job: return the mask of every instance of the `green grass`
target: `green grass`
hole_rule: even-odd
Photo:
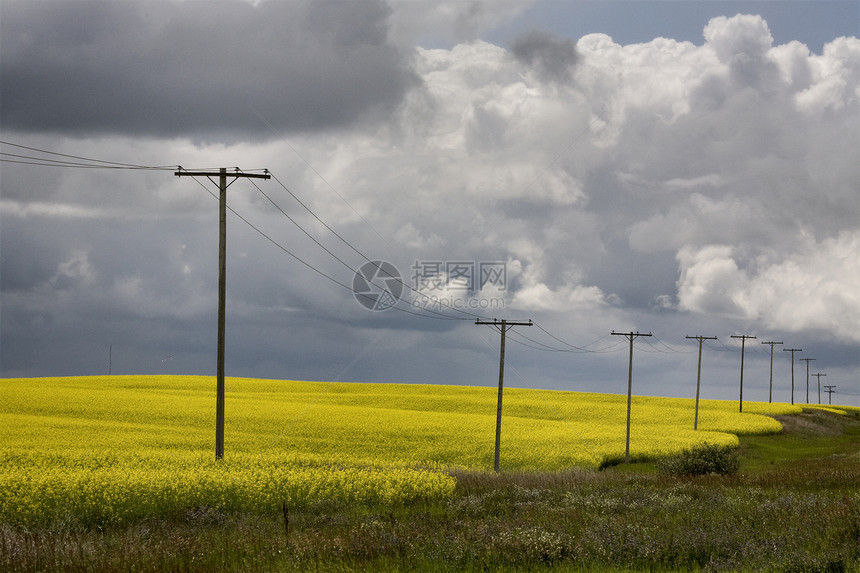
[[[856,455],[858,441],[860,441],[860,424],[857,424],[858,412],[850,410],[843,416],[833,414],[825,410],[812,408],[804,410],[802,414],[789,416],[775,416],[783,425],[784,429],[783,433],[771,436],[745,436],[740,439],[740,449],[743,456],[742,471],[760,470],[790,462],[798,462],[830,456],[850,460],[852,453]],[[860,463],[855,457],[854,461]]]
[[[389,504],[324,501],[284,513],[280,505],[262,513],[222,513],[208,507],[190,507],[180,514],[97,530],[70,521],[36,529],[0,525],[0,571],[419,571],[821,571],[860,571],[860,413],[850,410],[844,416],[815,410],[782,419],[786,431],[779,435],[741,438],[741,470],[736,476],[673,477],[657,474],[652,463],[621,465],[604,470],[574,469],[557,472],[518,472],[453,471],[457,486],[451,498]]]

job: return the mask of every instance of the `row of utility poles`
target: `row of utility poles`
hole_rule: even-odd
[[[637,332],[621,333],[614,331],[610,334],[628,337],[630,342],[628,374],[627,420],[626,429],[625,462],[629,463],[630,430],[631,420],[632,374],[633,352],[633,340],[638,337],[651,337],[651,333],[645,334]],[[717,340],[717,337],[699,336],[686,336],[686,338],[698,340],[699,345],[696,390],[694,423],[694,430],[697,430],[700,395],[702,349],[703,340]],[[745,343],[747,339],[757,339],[752,335],[731,335],[731,338],[741,339],[741,361],[740,384],[739,413],[743,413],[743,386]],[[761,343],[771,345],[771,361],[770,380],[769,403],[772,402],[773,360],[773,344],[784,344],[781,342],[769,341]],[[794,353],[803,351],[799,349],[783,349],[792,353],[792,382],[791,403],[794,404]],[[807,359],[807,403],[809,403],[809,375],[808,364],[812,359]],[[820,377],[827,375],[818,373],[813,375],[818,377],[819,383],[819,405],[820,403]],[[832,399],[833,386],[825,386]]]
[[[821,404],[821,385],[820,378],[827,375],[823,373],[818,373],[810,374],[809,369],[809,362],[817,360],[814,358],[803,358],[799,359],[806,362],[806,403],[809,403],[809,379],[810,375],[818,377],[818,403]],[[783,341],[766,341],[761,344],[770,345],[771,349],[770,354],[770,373],[769,396],[769,403],[772,402],[773,376],[773,349],[774,345],[783,345]],[[802,352],[802,349],[796,348],[782,348],[783,352],[791,352],[791,404],[794,404],[795,379],[794,374],[794,360],[795,352]],[[743,344],[742,347],[741,376],[741,412],[742,410],[742,395],[743,373]],[[756,338],[753,336],[737,336],[733,335],[732,338]]]
[[[492,322],[476,321],[476,324],[490,324],[496,326],[502,334],[501,343],[499,387],[496,430],[495,471],[499,472],[499,452],[502,398],[502,382],[504,366],[505,333],[510,326],[532,326],[532,320],[527,323],[510,323],[503,320],[498,322],[495,318]],[[612,331],[611,335],[628,337],[629,343],[628,381],[626,432],[625,457],[625,463],[629,463],[630,457],[630,437],[632,393],[633,355],[634,340],[639,337],[651,337],[651,333],[641,333],[637,331],[631,331],[626,333]],[[695,403],[694,430],[698,429],[698,415],[700,395],[702,348],[704,340],[717,340],[717,337],[697,335],[685,338],[698,340],[699,345]],[[745,344],[747,339],[757,339],[752,335],[731,335],[731,338],[741,339],[741,359],[739,413],[743,413],[743,385]],[[771,346],[769,402],[772,402],[773,376],[773,347],[778,344],[783,345],[781,341],[766,341],[761,343]],[[797,348],[782,349],[792,354],[792,366],[791,403],[794,404],[794,353],[803,351]],[[807,365],[807,380],[806,403],[809,403],[809,362],[815,358],[804,358]],[[827,375],[819,372],[811,375],[818,377],[818,403],[821,404],[821,389],[820,378]],[[834,385],[830,386],[824,385],[829,395],[831,404]]]
[[[224,428],[225,390],[224,379],[226,297],[226,189],[239,178],[271,179],[267,169],[261,174],[244,173],[237,169],[229,175],[226,167],[215,171],[185,171],[180,168],[176,176],[206,177],[215,184],[213,177],[218,177],[219,201],[219,251],[218,326],[216,384],[216,442],[215,459],[222,459],[224,455]],[[533,322],[498,320],[488,321],[476,320],[475,325],[489,325],[495,327],[501,334],[494,462],[494,468],[497,473],[500,468],[500,443],[506,332],[516,326],[532,326]],[[649,337],[653,334],[634,331],[627,333],[613,331],[611,335],[628,337],[629,343],[627,417],[625,461],[629,463],[632,392],[633,353],[634,340],[639,337]],[[693,428],[697,430],[701,372],[702,345],[704,340],[716,340],[716,337],[688,336],[686,338],[699,340],[699,351],[696,393],[696,408]],[[757,337],[749,335],[731,335],[741,341],[740,405],[738,411],[743,412],[743,382],[745,341]],[[771,369],[769,403],[772,399],[773,346],[783,342],[768,341],[761,343],[771,345]],[[792,353],[792,405],[794,402],[794,354],[802,349],[782,349]],[[807,364],[807,404],[809,400],[809,363],[814,358],[804,358]],[[835,385],[824,386],[831,398]],[[817,373],[819,385],[819,404],[821,390],[820,377],[827,374]]]
[[[496,472],[500,471],[500,444],[503,386],[506,332],[515,326],[532,326],[533,322],[516,322],[494,319],[490,321],[476,320],[475,325],[490,325],[495,327],[501,334],[496,426],[494,462],[494,468]],[[651,337],[651,333],[641,333],[637,331],[623,332],[612,331],[610,335],[627,337],[629,342],[628,383],[625,456],[625,462],[629,464],[630,456],[630,440],[632,393],[633,353],[634,340],[639,337]],[[716,336],[686,336],[686,338],[698,340],[699,345],[695,403],[694,430],[698,430],[698,414],[700,397],[702,350],[704,340],[717,340]],[[739,413],[743,413],[743,383],[745,344],[747,339],[757,339],[752,335],[731,335],[731,338],[741,339],[741,361],[740,384]],[[769,402],[772,402],[773,372],[773,346],[784,342],[771,341],[761,342],[771,346]],[[792,405],[794,402],[794,353],[803,351],[793,348],[784,350],[792,353]],[[816,359],[807,358],[807,390],[807,403],[809,403],[809,378],[808,363]],[[820,405],[820,377],[827,374],[817,373],[811,375],[819,377],[819,403]],[[834,386],[825,386],[827,392],[832,396]]]
[[[626,433],[625,462],[629,462],[629,454],[631,407],[633,341],[636,337],[652,335],[637,332],[619,333],[613,331],[611,335],[620,335],[628,337],[630,341],[630,348],[628,372],[627,432]],[[694,421],[694,431],[698,426],[698,414],[700,393],[702,346],[704,340],[717,340],[717,337],[699,336],[686,336],[686,338],[698,340],[699,344]],[[757,339],[752,335],[731,335],[731,338],[741,339],[741,360],[740,383],[739,413],[743,413],[743,386],[745,343],[747,339]],[[773,376],[773,345],[783,345],[782,341],[766,341],[761,343],[771,346],[769,397],[768,403],[772,402]],[[782,349],[791,353],[792,358],[791,379],[791,403],[794,404],[794,352],[803,352],[799,348]],[[806,361],[807,370],[806,403],[809,403],[809,362],[817,359],[811,358],[802,358]],[[818,377],[818,403],[821,404],[821,387],[820,378],[827,375],[823,373],[816,373],[811,375]],[[829,395],[831,405],[834,385],[825,385],[826,391]]]

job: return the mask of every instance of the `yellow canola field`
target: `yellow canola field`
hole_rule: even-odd
[[[25,524],[72,518],[91,523],[114,523],[198,507],[258,511],[330,500],[353,503],[400,502],[451,495],[456,482],[445,470],[459,468],[486,470],[493,467],[496,403],[495,388],[428,385],[305,382],[227,378],[226,386],[225,460],[214,461],[215,380],[207,376],[115,376],[0,380],[0,521]],[[627,396],[524,389],[505,389],[500,462],[503,470],[559,470],[573,466],[597,467],[624,456]],[[743,415],[737,412],[737,401],[701,401],[698,432],[693,430],[693,400],[634,396],[632,408],[631,457],[649,459],[701,443],[737,445],[737,434],[779,433],[781,425],[767,416],[801,412],[799,405],[745,403]]]

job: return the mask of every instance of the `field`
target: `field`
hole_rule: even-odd
[[[331,383],[227,379],[225,460],[214,461],[214,382],[213,378],[128,376],[0,380],[0,568],[28,570],[78,569],[203,570],[412,569],[447,570],[557,566],[683,569],[732,567],[771,549],[806,571],[815,564],[860,565],[860,520],[857,409],[808,410],[785,404],[746,403],[740,415],[735,401],[701,401],[698,431],[693,431],[693,400],[638,397],[633,398],[631,453],[635,464],[615,466],[624,456],[627,396],[506,389],[501,444],[502,475],[492,473],[496,389],[452,386]],[[700,443],[739,446],[751,475],[691,483],[655,476],[653,460]],[[725,545],[709,539],[721,530],[752,531],[752,541]],[[826,428],[821,435],[801,426],[788,437],[772,415],[790,425],[813,416],[812,428]],[[824,456],[802,476],[784,469],[813,455]],[[791,542],[777,541],[780,528],[791,527],[803,515],[802,529]],[[658,516],[671,520],[659,528],[651,524]],[[204,551],[205,543],[218,543],[218,551]],[[704,538],[682,541],[692,531]],[[709,525],[692,523],[698,513]]]
[[[492,388],[419,385],[323,383],[242,379],[227,379],[225,460],[214,461],[213,380],[201,377],[113,377],[5,380],[0,383],[0,440],[4,445],[0,459],[0,487],[9,494],[0,503],[0,519],[30,525],[68,517],[101,526],[203,505],[228,510],[262,510],[285,501],[292,507],[328,500],[351,502],[388,502],[449,496],[455,482],[443,469],[487,470],[493,467],[496,397]],[[625,445],[626,396],[511,389],[505,395],[502,448],[502,469],[554,471],[576,466],[597,468],[622,459]],[[633,402],[631,453],[633,459],[650,459],[701,442],[737,445],[737,434],[778,433],[780,424],[760,413],[781,414],[801,411],[798,406],[747,404],[748,414],[738,414],[735,402],[702,402],[699,431],[692,431],[692,401],[638,397]]]

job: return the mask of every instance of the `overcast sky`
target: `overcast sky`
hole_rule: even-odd
[[[270,169],[273,180],[238,179],[228,190],[226,375],[305,380],[497,385],[500,333],[475,318],[535,322],[508,332],[505,381],[508,386],[626,393],[629,340],[612,332],[652,333],[635,340],[633,392],[650,395],[695,397],[698,344],[685,336],[707,336],[702,361],[702,397],[738,400],[742,334],[757,337],[745,341],[744,399],[767,401],[772,341],[774,401],[790,401],[793,347],[796,402],[806,402],[806,369],[836,389],[833,403],[860,405],[860,10],[858,2],[497,2],[347,1],[86,2],[0,1],[0,170],[0,376],[216,373],[218,187],[205,177],[175,177],[174,169]],[[388,262],[401,274],[402,285],[376,276],[367,284],[355,272],[368,260]],[[399,300],[394,307],[370,311],[368,300],[386,307],[385,287]],[[99,166],[165,166],[164,171],[80,167]],[[809,377],[809,402],[818,402],[816,377]]]

